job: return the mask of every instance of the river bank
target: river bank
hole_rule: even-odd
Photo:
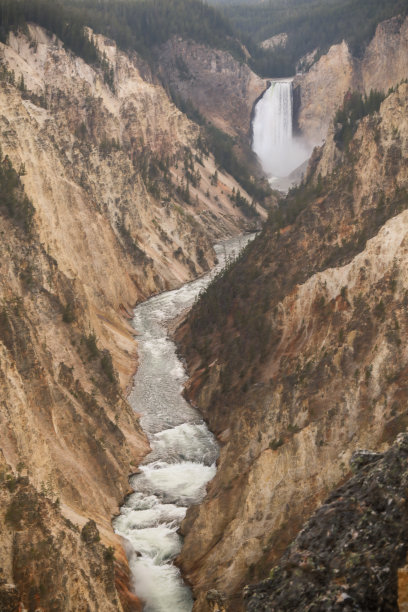
[[[206,483],[215,476],[218,445],[199,413],[182,397],[183,386],[187,379],[186,371],[177,354],[174,342],[170,339],[169,324],[190,308],[197,297],[231,258],[235,258],[252,237],[247,235],[234,238],[215,246],[218,263],[210,273],[173,291],[162,293],[137,306],[134,312],[133,326],[138,334],[139,359],[140,363],[129,399],[130,404],[141,417],[141,424],[149,439],[151,452],[140,465],[139,472],[129,479],[134,492],[126,500],[113,524],[116,532],[123,537],[132,575],[132,587],[145,603],[145,612],[166,612],[173,610],[188,612],[192,609],[193,602],[190,590],[183,582],[179,570],[172,562],[182,549],[182,538],[177,532],[189,506],[200,503],[206,492]]]

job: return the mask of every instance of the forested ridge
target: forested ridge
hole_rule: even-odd
[[[267,3],[249,4],[239,3],[221,8],[210,6],[201,0],[103,0],[69,0],[65,2],[49,0],[0,0],[0,35],[4,41],[8,31],[29,21],[36,22],[59,36],[66,46],[89,62],[98,62],[98,51],[83,31],[86,26],[115,40],[122,49],[136,51],[154,66],[156,48],[175,35],[230,52],[238,61],[247,61],[255,72],[264,77],[277,77],[294,75],[298,60],[307,53],[316,49],[322,54],[333,44],[346,40],[355,55],[360,55],[372,37],[379,22],[397,15],[408,14],[408,0],[363,0],[271,0]],[[258,43],[281,32],[289,33],[286,48],[262,49]],[[251,57],[246,59],[244,47],[249,50]]]
[[[199,0],[119,0],[112,2],[105,0],[71,0],[63,3],[51,0],[0,0],[0,30],[3,40],[11,28],[21,26],[26,22],[33,21],[58,35],[68,47],[88,61],[97,61],[96,53],[91,41],[84,34],[84,27],[89,26],[96,32],[114,39],[123,50],[134,50],[150,62],[154,59],[154,48],[165,42],[175,34],[217,48],[227,50],[242,61],[246,58],[229,20],[216,9]]]
[[[269,2],[247,5],[238,4],[224,8],[224,13],[240,33],[252,56],[250,66],[263,77],[281,77],[293,75],[296,70],[296,63],[306,54],[318,48],[320,54],[326,52],[331,45],[346,40],[354,56],[360,56],[374,35],[378,23],[395,16],[408,14],[408,0],[403,0],[332,0],[269,0]],[[260,49],[257,44],[282,32],[289,34],[285,48],[279,47],[272,50]]]

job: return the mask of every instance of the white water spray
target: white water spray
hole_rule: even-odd
[[[293,107],[292,80],[273,81],[256,106],[253,122],[253,149],[259,158],[264,171],[270,179],[277,177],[287,177],[309,157],[311,151],[302,140],[293,136]]]

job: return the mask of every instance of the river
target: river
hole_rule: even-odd
[[[145,459],[140,467],[140,474],[131,476],[130,483],[134,491],[127,499],[114,523],[115,531],[125,538],[134,591],[145,603],[144,612],[190,612],[193,604],[191,591],[183,582],[179,570],[172,562],[182,548],[182,538],[177,532],[189,506],[200,502],[205,495],[207,482],[215,476],[218,448],[216,441],[199,414],[182,396],[183,385],[187,379],[186,371],[176,352],[176,346],[168,336],[167,324],[192,305],[199,294],[222,268],[227,260],[236,257],[241,249],[251,240],[251,236],[241,236],[214,246],[219,262],[212,272],[175,290],[158,295],[137,306],[134,312],[133,326],[138,332],[139,366],[129,400],[135,411],[141,414],[141,424],[148,437],[152,451]]]

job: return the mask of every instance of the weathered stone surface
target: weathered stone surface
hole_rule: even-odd
[[[398,589],[402,598],[403,581],[400,573],[397,581],[399,567],[405,562],[408,545],[408,501],[406,497],[406,488],[408,484],[408,435],[404,434],[397,439],[396,444],[382,456],[360,468],[359,472],[343,486],[332,493],[322,506],[315,512],[278,563],[270,572],[270,578],[257,585],[247,587],[245,591],[247,612],[278,611],[335,611],[398,610]]]
[[[399,612],[408,612],[408,567],[406,565],[398,570],[398,608]]]
[[[0,609],[4,612],[19,612],[20,608],[20,597],[17,589],[15,585],[9,584],[0,584]]]
[[[350,90],[355,90],[359,88],[359,84],[354,67],[355,62],[345,42],[331,47],[327,54],[322,56],[306,73],[295,77],[293,85],[296,95],[299,99],[296,123],[301,133],[310,144],[318,144],[325,138],[328,128],[337,109],[341,106],[345,93]]]
[[[368,94],[372,89],[387,92],[389,88],[396,85],[402,80],[407,78],[408,34],[408,18],[404,19],[397,17],[378,25],[375,36],[368,46],[362,59],[357,59],[352,56],[345,42],[331,47],[327,54],[322,56],[307,72],[296,76],[294,80],[295,95],[299,100],[296,121],[301,132],[310,143],[317,144],[326,138],[327,132],[336,110],[341,106],[345,95],[349,91],[360,91]]]
[[[266,88],[266,80],[259,77],[244,63],[240,63],[227,52],[210,48],[191,41],[185,41],[175,37],[164,45],[160,53],[160,60],[165,80],[186,100],[191,100],[204,116],[212,121],[217,127],[234,136],[238,135],[243,140],[247,139],[250,131],[250,121],[253,104]]]
[[[313,510],[327,497],[327,492],[349,475],[349,461],[353,452],[364,447],[380,453],[406,428],[407,350],[406,292],[408,288],[408,214],[407,208],[408,86],[403,83],[382,105],[379,114],[363,118],[348,149],[334,156],[335,142],[329,140],[313,161],[309,187],[288,198],[288,206],[299,205],[300,211],[292,223],[279,229],[272,223],[250,247],[245,258],[218,285],[206,302],[192,310],[190,321],[177,334],[187,358],[192,376],[187,390],[221,440],[222,446],[216,475],[201,506],[189,510],[182,527],[186,537],[180,562],[197,594],[195,610],[206,611],[205,593],[212,587],[225,593],[230,611],[241,610],[235,597],[244,584],[264,578]]]

